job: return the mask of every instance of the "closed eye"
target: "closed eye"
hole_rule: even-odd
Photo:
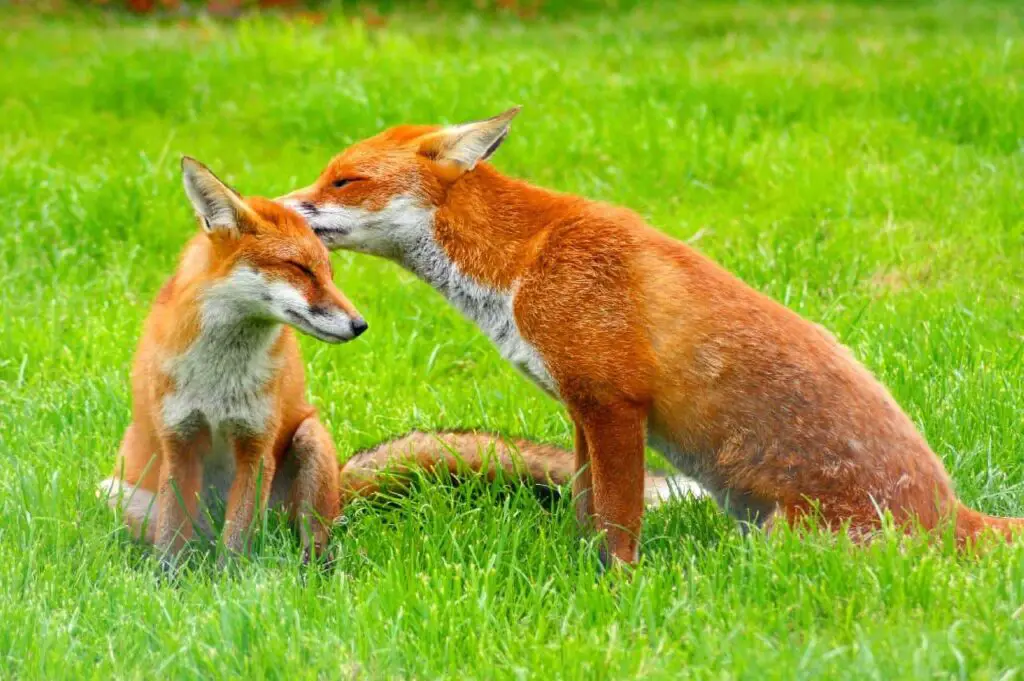
[[[359,181],[366,178],[353,177],[351,178],[340,178],[333,181],[331,185],[336,188],[341,188],[351,183]]]
[[[286,264],[300,271],[311,279],[316,280],[316,275],[310,268],[303,264],[295,261],[288,261]]]

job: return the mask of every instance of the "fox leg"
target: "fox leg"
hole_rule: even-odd
[[[593,530],[594,524],[592,471],[586,434],[582,426],[577,423],[575,427],[575,443],[574,454],[575,472],[572,482],[573,501],[578,525],[581,531],[585,533]]]
[[[633,563],[637,560],[644,501],[645,470],[644,465],[645,420],[643,412],[633,405],[622,405],[593,407],[578,413],[578,422],[584,432],[590,463],[593,514],[597,530],[605,533],[606,552],[601,558],[607,567],[613,562]]]
[[[154,541],[156,547],[161,550],[165,562],[174,557],[192,536],[193,522],[197,515],[199,496],[203,473],[200,449],[204,440],[208,440],[208,434],[201,434],[186,440],[172,434],[163,438],[161,445],[163,458],[160,472],[157,505],[157,523]]]
[[[290,517],[297,528],[303,550],[304,560],[308,561],[313,555],[324,556],[329,539],[330,527],[339,514],[339,467],[333,440],[315,414],[307,418],[299,425],[291,441],[282,470],[275,482],[275,488],[280,488]]]
[[[232,553],[239,553],[244,549],[252,530],[253,520],[258,510],[262,511],[268,503],[276,468],[270,445],[261,439],[253,438],[238,438],[235,443],[236,473],[228,494],[223,535],[226,548]]]

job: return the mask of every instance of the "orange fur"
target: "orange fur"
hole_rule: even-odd
[[[471,432],[449,432],[427,433],[417,431],[353,455],[340,470],[342,507],[356,499],[372,497],[388,486],[400,486],[405,476],[416,469],[432,473],[444,472],[454,476],[477,473],[492,481],[500,471],[511,479],[540,486],[557,486],[569,483],[573,473],[571,454],[559,448],[522,440],[508,440],[495,435]]]
[[[507,133],[513,111],[486,121],[447,128],[415,126],[397,127],[356,144],[333,159],[314,184],[278,199],[301,210],[328,245],[378,254],[400,262],[431,283],[477,321],[494,322],[492,337],[500,348],[510,332],[522,337],[506,354],[565,404],[576,425],[577,484],[580,521],[606,533],[609,552],[626,563],[636,559],[643,502],[643,449],[647,440],[683,471],[701,481],[736,517],[762,525],[773,516],[791,519],[815,510],[832,527],[848,521],[860,535],[878,529],[881,511],[891,511],[897,522],[933,528],[954,517],[958,538],[966,543],[988,528],[1008,536],[1023,526],[1021,520],[993,518],[961,508],[942,464],[886,389],[827,332],[748,286],[688,246],[657,232],[628,210],[536,187],[501,174],[484,162]],[[514,329],[487,317],[503,297],[511,301]],[[499,301],[485,310],[470,309],[481,296]],[[402,227],[401,239],[387,234]]]
[[[411,472],[421,471],[433,474],[446,474],[457,480],[470,476],[480,476],[489,481],[495,480],[500,470],[506,481],[545,490],[572,484],[577,475],[573,452],[551,445],[475,431],[414,432],[353,454],[342,467],[340,473],[340,494],[342,510],[357,499],[372,498],[384,491],[392,493],[403,489]],[[701,496],[701,490],[683,480],[648,472],[644,478],[645,505],[654,506],[684,495]]]
[[[217,208],[199,219],[209,229],[190,240],[177,270],[161,290],[146,321],[132,371],[132,422],[125,434],[112,477],[102,486],[111,504],[122,507],[125,521],[141,536],[155,543],[170,560],[193,534],[193,527],[204,527],[213,496],[226,494],[224,543],[231,552],[243,550],[258,507],[277,500],[299,525],[306,551],[324,549],[330,524],[338,514],[338,467],[333,444],[305,397],[305,378],[294,330],[254,309],[282,284],[324,318],[360,320],[357,312],[334,285],[328,253],[300,216],[261,197],[242,200],[204,168],[186,159],[190,171],[202,181],[203,196]],[[217,294],[240,270],[255,272],[266,289],[244,288]],[[191,373],[179,369],[191,354],[200,351],[215,331],[222,334],[213,350],[195,361],[206,361]],[[227,488],[211,492],[206,475],[213,464],[227,466]],[[200,391],[224,386],[224,404],[205,405]],[[256,365],[251,384],[230,385],[240,379],[235,370]],[[233,296],[220,307],[212,307],[216,295]]]

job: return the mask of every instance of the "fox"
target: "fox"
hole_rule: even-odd
[[[574,425],[573,492],[578,523],[584,531],[602,533],[604,564],[631,564],[637,561],[645,490],[644,450],[647,444],[708,492],[744,528],[766,528],[814,517],[828,527],[862,540],[877,535],[887,514],[901,527],[935,530],[950,523],[960,547],[991,531],[1009,539],[1024,526],[1024,520],[989,516],[960,504],[943,464],[886,388],[829,332],[748,285],[693,248],[653,228],[632,210],[540,187],[502,174],[488,162],[508,136],[517,107],[488,119],[453,125],[398,125],[352,145],[332,158],[313,183],[275,199],[303,215],[327,247],[374,255],[393,261],[433,287],[488,337],[507,361],[565,407]]]
[[[143,328],[132,368],[132,419],[123,436],[113,474],[99,485],[101,493],[137,536],[155,545],[166,565],[172,564],[196,528],[213,539],[212,519],[223,509],[222,541],[230,556],[245,550],[256,512],[269,505],[284,508],[298,528],[305,558],[324,555],[331,524],[339,514],[339,471],[334,443],[305,396],[305,375],[295,330],[331,344],[349,341],[367,331],[368,323],[335,285],[328,251],[300,215],[266,198],[243,198],[198,161],[186,156],[180,161],[184,187],[200,228],[184,249],[176,271],[158,293]]]

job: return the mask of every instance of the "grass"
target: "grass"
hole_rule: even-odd
[[[248,193],[276,195],[311,180],[333,152],[390,124],[477,119],[521,102],[526,108],[496,159],[499,168],[542,184],[632,206],[668,233],[687,240],[755,286],[832,329],[888,385],[948,466],[965,501],[988,512],[1024,515],[1024,16],[1018,6],[965,1],[930,4],[639,4],[622,12],[561,12],[528,24],[505,16],[400,12],[382,30],[334,17],[318,27],[265,16],[234,23],[155,24],[93,16],[41,19],[7,7],[0,14],[0,306],[0,677],[24,679],[196,678],[315,679],[939,678],[1012,679],[1024,675],[1024,546],[1002,547],[983,556],[959,557],[948,547],[890,540],[863,549],[821,534],[742,537],[706,502],[682,503],[648,515],[642,563],[630,576],[597,576],[594,548],[576,537],[566,501],[546,511],[527,492],[425,485],[394,505],[354,507],[334,539],[340,565],[333,575],[305,574],[288,530],[273,522],[256,555],[227,574],[202,565],[172,581],[161,577],[149,553],[128,541],[92,491],[108,470],[129,415],[128,368],[142,318],[193,227],[177,173],[178,154],[192,153]],[[571,433],[563,411],[502,363],[483,337],[423,285],[382,260],[336,255],[337,281],[372,323],[366,337],[336,349],[303,339],[311,393],[343,455],[410,429],[472,425],[567,444]]]

